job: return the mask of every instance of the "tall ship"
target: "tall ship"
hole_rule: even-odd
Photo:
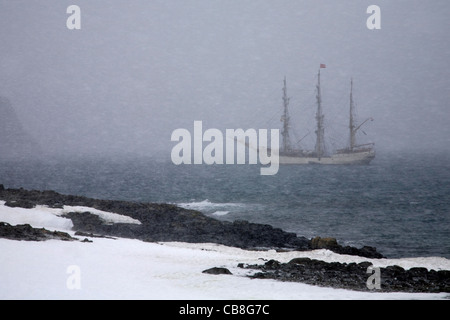
[[[361,144],[357,144],[356,139],[356,135],[363,125],[369,121],[374,121],[371,117],[358,124],[355,118],[355,108],[353,98],[353,81],[351,79],[349,117],[349,143],[347,147],[342,149],[337,149],[334,153],[328,154],[325,149],[325,138],[324,117],[322,105],[320,78],[320,70],[326,66],[321,64],[318,73],[318,82],[316,88],[317,109],[315,118],[316,122],[316,140],[314,150],[306,150],[292,147],[289,134],[290,128],[290,119],[288,107],[290,98],[287,95],[287,90],[286,79],[284,79],[283,94],[283,114],[281,120],[283,124],[281,132],[282,140],[279,155],[279,163],[296,165],[301,164],[347,165],[362,165],[369,164],[375,157],[374,143]]]

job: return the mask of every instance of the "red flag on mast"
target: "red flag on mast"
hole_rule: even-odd
[[[324,64],[320,64],[320,68],[326,68],[326,65]]]

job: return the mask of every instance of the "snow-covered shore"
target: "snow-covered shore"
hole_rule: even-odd
[[[0,239],[0,299],[245,299],[413,299],[448,299],[448,293],[403,293],[365,292],[312,286],[300,283],[281,282],[274,280],[251,279],[246,277],[252,270],[237,268],[238,263],[256,264],[272,259],[285,262],[298,257],[308,257],[325,261],[350,262],[370,261],[376,266],[398,265],[406,269],[413,267],[422,267],[438,270],[450,270],[450,260],[439,257],[392,259],[371,259],[354,256],[340,255],[327,250],[320,250],[296,252],[251,251],[214,244],[196,244],[176,242],[164,243],[152,243],[129,239],[92,238],[93,242],[51,240],[35,242]],[[10,208],[0,201],[0,220],[12,224],[28,223],[32,226],[67,232],[73,236],[71,221],[60,216],[66,209],[50,209],[44,206],[38,206],[32,209]],[[227,267],[234,275],[212,275],[201,272],[212,267]],[[123,218],[103,212],[97,213],[110,223],[120,222]]]

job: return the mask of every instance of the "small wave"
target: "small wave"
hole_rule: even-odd
[[[217,212],[213,212],[212,214],[218,216],[223,216],[228,214],[230,212],[228,211],[215,211]]]
[[[188,209],[193,209],[202,211],[203,210],[219,209],[237,207],[241,207],[245,206],[245,204],[237,203],[215,203],[211,202],[207,199],[199,202],[179,203],[178,202],[178,206]],[[221,210],[219,211],[216,212],[226,212]]]

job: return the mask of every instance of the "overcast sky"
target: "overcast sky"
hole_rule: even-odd
[[[366,135],[361,140],[375,142],[378,150],[450,150],[450,36],[450,2],[446,0],[421,1],[307,0],[126,0],[95,1],[89,0],[0,0],[0,95],[10,100],[24,126],[40,143],[45,150],[60,153],[128,153],[169,155],[174,143],[170,141],[171,132],[179,127],[192,130],[194,120],[202,120],[204,128],[280,128],[282,80],[287,77],[295,135],[300,138],[309,133],[314,136],[315,88],[319,64],[326,64],[327,68],[321,70],[325,121],[333,143],[342,138],[341,147],[347,143],[346,134],[350,77],[354,79],[354,98],[358,107],[358,118],[362,121],[369,117],[376,119],[363,128]],[[81,9],[81,30],[70,30],[66,27],[67,7],[76,3]],[[381,30],[369,30],[366,25],[368,5],[377,4],[381,10]]]

